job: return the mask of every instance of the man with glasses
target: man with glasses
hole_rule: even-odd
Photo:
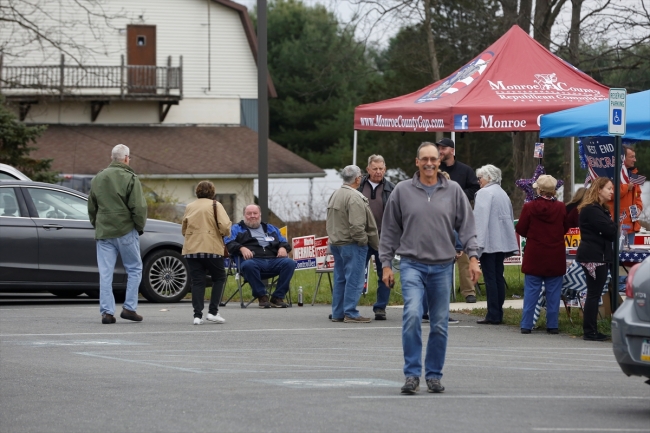
[[[455,156],[455,144],[453,140],[449,138],[442,138],[437,144],[441,161],[440,170],[449,174],[451,180],[457,182],[465,193],[469,201],[473,202],[476,194],[480,187],[478,180],[473,169],[467,165],[457,160]],[[476,297],[475,287],[470,278],[469,273],[469,259],[466,255],[461,253],[457,259],[457,263],[459,271],[460,289],[460,293],[465,299],[467,303],[476,303]]]
[[[90,221],[94,228],[97,247],[97,258],[100,277],[100,310],[103,325],[115,323],[115,301],[112,288],[112,282],[115,264],[119,253],[128,276],[125,300],[120,318],[133,321],[142,321],[143,317],[136,313],[138,302],[138,291],[142,275],[142,263],[140,252],[139,235],[143,233],[147,216],[147,206],[140,181],[129,164],[131,160],[129,148],[121,143],[112,149],[112,163],[93,178],[88,203],[88,210]]]
[[[368,204],[368,199],[357,190],[361,182],[361,170],[355,165],[345,166],[341,173],[343,183],[342,187],[333,193],[328,202],[326,227],[329,238],[329,246],[334,258],[334,279],[332,297],[332,313],[331,320],[335,322],[356,323],[369,323],[371,319],[360,315],[357,306],[362,291],[368,247],[378,250],[379,239],[376,222]]]
[[[369,205],[377,225],[379,238],[381,235],[382,218],[386,203],[395,185],[385,178],[386,167],[384,158],[380,155],[371,155],[368,159],[367,174],[361,180],[358,190],[368,199]],[[375,320],[386,320],[386,308],[389,300],[390,290],[382,281],[383,276],[381,264],[379,260],[379,255],[377,250],[369,246],[365,262],[366,264],[373,255],[378,276],[377,301],[373,306],[373,311],[375,315]]]
[[[395,253],[401,256],[400,275],[404,307],[402,332],[405,384],[401,389],[402,394],[413,394],[419,390],[420,377],[422,373],[422,337],[421,322],[424,296],[427,300],[430,323],[424,369],[428,392],[439,393],[445,390],[440,381],[446,353],[450,295],[450,283],[452,276],[455,253],[455,229],[469,259],[469,270],[472,281],[476,282],[481,273],[478,262],[478,248],[473,213],[467,197],[458,184],[439,175],[440,158],[436,144],[425,142],[419,146],[415,162],[418,169],[411,180],[397,184],[388,201],[383,217],[380,257],[383,267],[383,281],[390,287],[395,283],[391,265]]]

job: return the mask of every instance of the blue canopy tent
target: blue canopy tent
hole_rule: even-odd
[[[594,103],[541,116],[540,138],[608,136],[608,115],[609,102],[606,100]],[[650,89],[642,92],[627,95],[626,112],[626,133],[623,137],[624,140],[650,140]]]

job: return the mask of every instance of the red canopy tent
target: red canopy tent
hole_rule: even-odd
[[[355,107],[354,130],[365,130],[419,132],[446,131],[472,132],[515,131],[540,131],[539,119],[541,115],[608,99],[608,88],[554,55],[515,25],[504,35],[470,62],[448,77],[416,92],[387,100]]]

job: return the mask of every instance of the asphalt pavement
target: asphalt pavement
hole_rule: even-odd
[[[118,319],[115,325],[101,325],[97,301],[21,300],[0,298],[0,432],[22,432],[452,432],[650,432],[650,387],[639,377],[625,377],[612,355],[611,343],[587,342],[564,335],[553,336],[540,332],[522,336],[516,327],[476,325],[476,317],[455,312],[460,324],[449,326],[449,342],[443,380],[444,394],[429,394],[422,379],[423,389],[416,396],[402,396],[401,309],[388,308],[388,320],[362,324],[333,323],[327,319],[331,307],[323,305],[261,310],[252,305],[246,310],[233,303],[220,310],[227,323],[192,326],[192,309],[189,300],[176,304],[141,303],[137,311],[145,317],[141,324]],[[362,314],[371,315],[370,307],[361,307]]]

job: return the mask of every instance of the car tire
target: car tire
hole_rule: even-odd
[[[152,302],[177,302],[184,298],[190,290],[190,280],[189,268],[186,261],[181,254],[173,250],[166,249],[153,252],[145,258],[144,262],[142,279],[140,287],[141,294],[148,300]]]
[[[67,298],[73,298],[78,296],[84,293],[84,291],[82,290],[66,289],[62,290],[53,290],[49,292],[58,297]]]

